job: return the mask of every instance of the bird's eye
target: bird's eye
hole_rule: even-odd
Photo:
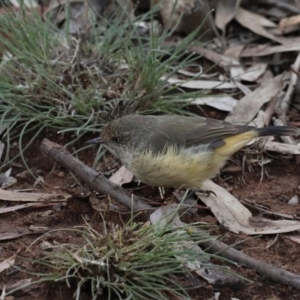
[[[115,143],[119,143],[121,141],[120,137],[112,137],[112,141]]]

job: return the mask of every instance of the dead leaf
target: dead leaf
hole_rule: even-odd
[[[21,2],[20,1],[16,0],[9,0],[9,1],[14,7],[18,7],[18,8],[22,7],[20,5],[22,2],[22,6],[23,5],[27,8],[34,8],[38,7],[38,3],[34,0],[25,0]]]
[[[268,64],[264,63],[257,63],[247,69],[246,70],[243,74],[239,75],[239,79],[250,82],[256,82],[265,72],[268,66]]]
[[[281,44],[282,40],[274,35],[267,31],[264,27],[276,28],[277,26],[276,24],[272,22],[260,15],[253,12],[247,10],[243,8],[239,7],[237,13],[235,17],[236,21],[240,23],[240,24],[256,34],[277,42]]]
[[[232,97],[228,95],[221,95],[216,97],[212,96],[208,97],[203,97],[197,98],[192,101],[192,104],[201,105],[205,105],[224,111],[231,112],[235,106],[236,106],[238,101]]]
[[[250,122],[255,116],[263,105],[269,101],[275,96],[286,86],[287,82],[287,77],[284,73],[279,75],[264,83],[259,87],[255,90],[249,94],[245,96],[240,100],[231,113],[226,119],[227,122],[242,124],[246,124]]]
[[[0,233],[0,241],[5,241],[15,239],[26,235],[37,234],[41,233],[41,234],[46,232],[49,230],[41,230],[38,232],[33,232],[26,230],[23,232],[19,232],[21,231],[15,232],[10,232]]]
[[[260,128],[263,127],[267,125],[266,122],[266,118],[267,120],[266,116],[265,111],[261,110],[260,109],[256,117],[249,123],[246,125],[253,126]]]
[[[219,222],[229,230],[237,234],[241,232],[249,235],[266,234],[275,234],[300,230],[300,221],[282,220],[275,221],[263,218],[253,217],[250,211],[239,201],[225,189],[212,182],[211,180],[206,180],[202,186],[203,190],[213,191],[214,193],[207,194],[198,193],[198,195],[203,202],[209,207]]]
[[[0,214],[6,213],[23,209],[31,207],[36,207],[34,208],[43,207],[53,206],[55,204],[51,203],[53,204],[38,203],[34,202],[35,203],[29,203],[18,205],[6,207],[1,207],[0,210]]]
[[[294,195],[288,202],[287,204],[293,206],[300,204],[299,203],[299,199],[297,195]]]
[[[155,210],[150,216],[150,220],[152,224],[157,224],[161,227],[165,227],[167,224],[171,224],[175,226],[182,226],[183,224],[180,219],[178,215],[178,210],[173,207],[169,206],[161,206],[161,207]]]
[[[300,234],[298,233],[294,233],[296,234],[291,234],[287,236],[286,237],[295,242],[299,244],[300,244]]]
[[[79,0],[51,0],[49,6],[48,10],[44,13],[44,17],[52,23],[57,25],[59,24],[63,24],[63,26],[68,26],[69,33],[76,34],[79,32],[87,30],[93,21],[97,19],[97,16],[103,15],[103,12],[109,11],[111,9],[116,8],[116,1],[103,1],[93,0],[89,1]],[[124,2],[123,8],[127,10],[129,17],[130,13],[131,1],[120,1],[121,3]],[[63,21],[68,20],[67,23]]]
[[[10,176],[12,169],[11,167],[10,169],[8,169],[5,173],[1,173],[0,176],[0,188],[4,189],[12,185],[17,182],[17,179],[13,178],[15,177]]]
[[[9,291],[17,289],[20,293],[21,290],[23,293],[26,292],[28,293],[30,289],[30,285],[33,289],[35,287],[31,284],[32,280],[33,279],[23,279],[9,286],[7,286],[7,291]]]
[[[187,80],[189,81],[182,80],[172,77],[161,76],[161,80],[167,80],[167,82],[171,84],[175,84],[178,86],[191,89],[229,89],[236,88],[236,84],[229,82],[216,81],[196,80]]]
[[[72,197],[69,195],[58,194],[36,193],[30,193],[20,192],[6,191],[2,189],[0,189],[0,200],[11,201],[20,201],[24,202],[26,201],[35,202],[33,201],[40,202],[52,202],[50,201],[56,202],[67,201]]]
[[[0,142],[0,160],[2,157],[5,145],[1,140]],[[2,132],[2,128],[0,128],[0,135]]]
[[[278,46],[260,45],[256,47],[247,48],[243,50],[240,56],[241,57],[259,57],[269,55],[276,53],[280,53],[287,52],[295,51],[299,52],[300,50],[300,43],[286,43],[286,44]]]
[[[240,89],[241,92],[245,95],[247,95],[251,93],[252,91],[245,85],[238,81],[234,81],[234,82],[238,89]]]
[[[8,269],[13,265],[15,264],[15,258],[17,254],[17,253],[12,256],[6,259],[0,263],[0,273],[7,269]]]
[[[230,75],[233,80],[239,80],[239,76],[245,73],[244,69],[241,64],[240,65],[239,58],[240,54],[244,48],[244,45],[240,45],[238,46],[230,47],[225,51],[224,56],[230,60],[231,61],[230,68]]]
[[[168,24],[169,28],[175,28],[177,25],[177,30],[181,31],[180,24],[178,24],[184,14],[188,15],[192,13],[194,6],[194,0],[162,0],[164,1],[158,0],[153,0],[152,6],[153,5],[160,5],[160,13],[162,20],[163,24]]]
[[[279,25],[280,30],[285,31],[286,28],[289,27],[293,26],[298,25],[300,24],[300,15],[295,15],[297,16],[287,17],[289,18],[284,18],[280,20]]]
[[[214,34],[218,34],[210,12],[213,7],[213,1],[199,0],[152,0],[152,6],[156,5],[159,6],[159,11],[163,24],[168,26],[168,28],[177,32],[183,32],[187,34],[192,32],[198,28],[202,39],[213,39]],[[200,28],[199,26],[205,18],[206,22]]]
[[[124,185],[123,184],[131,182],[134,176],[125,166],[123,166],[113,174],[109,179],[111,181],[120,186]]]
[[[237,12],[240,5],[241,0],[219,0],[216,8],[215,19],[215,23],[218,28],[223,31],[224,35],[225,33],[226,25],[234,18]]]
[[[195,52],[198,54],[200,54],[207,59],[211,61],[215,64],[225,69],[227,69],[233,64],[232,59],[229,58],[224,55],[218,53],[212,50],[199,46],[192,46],[190,50],[191,52]]]

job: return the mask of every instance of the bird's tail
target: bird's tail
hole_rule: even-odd
[[[266,136],[289,136],[293,135],[295,136],[299,135],[300,131],[297,127],[283,126],[268,126],[270,127],[258,128],[256,130],[257,132],[259,137]]]

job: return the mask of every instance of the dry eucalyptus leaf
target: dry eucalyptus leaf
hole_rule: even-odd
[[[297,195],[294,195],[288,202],[287,204],[293,206],[300,204],[299,203],[299,199]]]
[[[0,208],[0,214],[6,213],[23,209],[25,209],[29,207],[36,207],[34,208],[41,207],[45,207],[46,204],[42,203],[37,203],[33,202],[35,203],[28,203],[19,205],[4,207]]]
[[[240,89],[241,92],[245,95],[247,95],[251,93],[252,91],[245,85],[238,81],[234,81],[235,84],[238,89]]]
[[[0,273],[7,269],[8,269],[15,264],[15,260],[16,254],[4,260],[0,263]]]
[[[34,232],[27,230],[23,230],[23,229],[21,230],[17,230],[14,232],[7,232],[1,233],[0,231],[0,241],[5,241],[14,239],[27,235],[35,234],[38,232]],[[37,233],[44,233],[48,230],[41,230],[41,231]]]
[[[268,64],[264,63],[257,63],[255,64],[244,71],[244,73],[239,76],[239,79],[250,82],[256,82],[265,72],[267,70]]]
[[[195,30],[202,24],[199,33],[201,35],[202,39],[207,38],[211,39],[217,32],[211,15],[209,14],[211,9],[213,9],[215,0],[211,1],[212,0],[154,0],[151,5],[159,5],[159,10],[162,21],[163,24],[168,26],[169,28],[178,32],[183,32],[188,34]],[[201,23],[205,20],[207,21],[203,24]]]
[[[124,185],[123,184],[131,182],[134,176],[125,166],[123,166],[113,174],[109,179],[111,181],[120,186]]]
[[[287,236],[286,237],[295,242],[299,244],[300,244],[300,234],[298,233],[294,233],[296,234],[291,234]]]
[[[231,60],[225,56],[218,53],[212,50],[208,49],[207,49],[201,46],[193,46],[190,50],[191,52],[195,52],[202,55],[202,56],[211,61],[215,64],[223,68],[226,68],[230,66],[231,64]]]
[[[241,0],[219,0],[216,8],[215,19],[215,23],[217,27],[225,33],[226,26],[235,16],[238,10]]]
[[[2,157],[5,145],[4,143],[0,141],[0,160]],[[0,130],[0,135],[2,132],[0,128]]]
[[[67,19],[66,12],[66,7],[68,4],[68,8],[71,12],[71,17],[69,21],[72,24],[69,24],[70,32],[73,33],[77,33],[79,28],[85,26],[86,22],[84,14],[86,13],[86,9],[88,9],[88,3],[86,3],[82,0],[51,0],[48,7],[47,11],[44,13],[44,17],[52,23],[57,25],[61,23]]]
[[[249,123],[246,125],[253,126],[260,128],[263,127],[267,125],[266,123],[266,119],[267,119],[265,111],[261,110],[260,109],[256,117]]]
[[[256,34],[277,42],[281,44],[282,40],[269,32],[263,27],[266,27],[275,28],[277,25],[260,15],[239,7],[238,11],[235,17],[236,21],[240,23],[240,24]]]
[[[249,123],[255,116],[263,105],[268,102],[282,90],[286,86],[287,82],[287,77],[284,73],[264,83],[259,87],[255,90],[241,99],[233,110],[231,114],[226,118],[226,121],[234,123],[243,124]]]
[[[38,7],[38,5],[37,1],[33,0],[23,0],[22,2],[18,0],[9,0],[10,3],[15,7],[21,7],[21,4],[25,6],[27,8],[34,8]]]
[[[29,294],[30,290],[35,288],[35,286],[31,284],[33,279],[22,279],[13,284],[14,285],[7,286],[7,291],[16,290],[18,290],[19,293],[25,293]]]
[[[174,29],[173,28],[177,25],[180,25],[179,22],[184,14],[191,14],[193,10],[195,0],[154,0],[152,4],[153,5],[159,5],[160,7],[160,14],[162,18],[162,22],[165,24],[169,24],[170,28]],[[180,26],[178,29],[180,30]]]
[[[236,106],[238,101],[232,97],[228,95],[222,95],[220,96],[202,97],[194,99],[192,102],[192,104],[201,105],[206,105],[217,109],[223,111],[231,112],[235,106]]]
[[[280,220],[275,221],[263,218],[253,217],[250,211],[244,206],[232,195],[225,189],[219,186],[210,180],[208,180],[203,183],[202,188],[204,190],[212,191],[215,193],[204,194],[198,193],[198,195],[203,202],[209,207],[217,219],[219,223],[226,227],[229,230],[237,234],[241,232],[249,235],[266,234],[275,234],[300,230],[300,221]]]
[[[133,14],[132,5],[131,1],[127,0],[112,1],[106,0],[98,1],[100,0],[92,0],[88,1],[80,0],[51,0],[49,6],[48,10],[44,13],[44,17],[54,24],[59,25],[63,24],[62,30],[67,25],[70,33],[75,34],[86,31],[93,24],[93,20],[100,19],[106,16],[114,13],[118,9],[124,10],[125,12],[122,17],[127,18],[133,18]]]
[[[33,193],[19,192],[7,191],[0,189],[0,200],[11,201],[20,201],[24,202],[26,201],[35,202],[33,201],[42,202],[49,202],[53,201],[56,202],[67,201],[71,196],[69,195],[40,193]]]
[[[244,49],[241,54],[240,57],[258,57],[265,56],[277,53],[289,52],[294,51],[300,51],[300,43],[286,43],[286,44],[278,46],[259,45],[259,46]]]
[[[187,80],[181,80],[173,77],[169,78],[163,76],[162,75],[161,80],[166,80],[167,78],[167,82],[171,84],[175,84],[178,86],[191,89],[231,89],[236,88],[236,84],[229,82],[216,81],[196,80],[191,80],[185,81]]]
[[[225,51],[224,56],[230,60],[230,75],[232,79],[236,81],[239,80],[240,80],[240,75],[244,74],[245,73],[244,69],[241,64],[240,65],[239,58],[240,54],[244,48],[244,45],[240,45],[238,46],[230,47]]]
[[[286,18],[281,19],[279,23],[279,28],[283,31],[288,27],[298,25],[300,24],[300,15],[295,15],[297,16],[294,16]]]

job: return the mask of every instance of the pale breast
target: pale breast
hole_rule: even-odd
[[[169,147],[168,150],[163,153],[156,154],[151,151],[148,151],[134,158],[128,167],[137,178],[143,182],[152,186],[169,187],[187,187],[195,190],[200,189],[203,181],[214,176],[219,170],[222,165],[225,161],[226,157],[221,156],[209,150],[206,145],[196,146],[197,147],[185,148]]]

